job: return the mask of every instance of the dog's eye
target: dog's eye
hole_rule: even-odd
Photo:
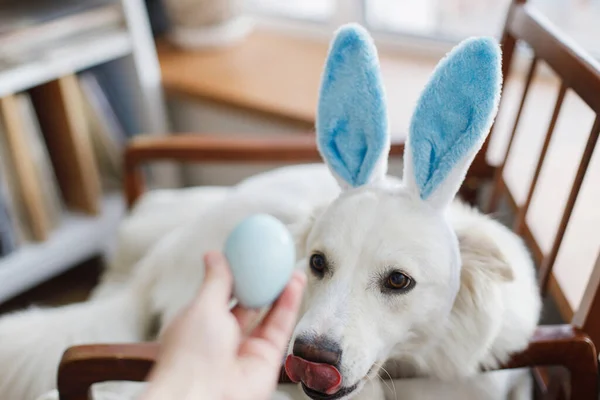
[[[317,253],[316,253],[311,256],[310,261],[310,267],[311,269],[316,275],[321,276],[324,274],[326,266],[326,260],[324,255]]]
[[[385,288],[393,290],[405,290],[410,288],[413,284],[413,280],[405,274],[398,271],[393,271],[395,272],[390,273],[386,279],[385,284]]]

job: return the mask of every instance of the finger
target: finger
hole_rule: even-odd
[[[287,343],[293,329],[296,319],[301,301],[304,287],[306,283],[306,278],[303,272],[296,271],[284,291],[278,299],[263,321],[253,333],[252,336],[257,338],[264,339],[278,350],[283,349]]]
[[[208,299],[216,305],[224,304],[226,307],[230,300],[232,292],[233,280],[229,267],[225,258],[220,252],[208,252],[204,257],[205,271],[205,275],[203,283],[200,290],[199,298]]]
[[[244,307],[240,305],[236,305],[231,311],[237,320],[241,330],[244,334],[250,333],[249,332],[252,327],[252,324],[256,321],[261,311],[256,309],[249,309]]]

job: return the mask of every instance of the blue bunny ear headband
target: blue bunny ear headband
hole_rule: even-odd
[[[474,157],[485,140],[496,114],[501,90],[501,56],[498,44],[491,38],[471,38],[460,43],[439,63],[421,94],[412,117],[404,157],[404,182],[408,190],[437,208],[443,208],[454,198]],[[377,52],[370,35],[360,25],[348,24],[338,29],[331,44],[322,79],[316,120],[317,142],[320,153],[334,175],[344,189],[366,185],[384,178],[387,171],[387,161],[390,144],[385,96],[381,78]]]

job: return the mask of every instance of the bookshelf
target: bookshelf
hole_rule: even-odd
[[[125,30],[107,32],[106,36],[100,37],[79,38],[63,46],[53,56],[40,59],[35,59],[0,72],[0,97],[24,91],[52,80],[57,79],[70,73],[81,71],[91,67],[123,57],[129,56],[132,52],[133,48],[130,36]]]
[[[42,242],[29,244],[24,246],[9,256],[0,260],[0,303],[62,272],[95,254],[99,254],[107,250],[111,240],[115,235],[116,228],[123,215],[125,208],[122,196],[115,194],[105,195],[102,201],[102,212],[97,218],[74,213],[67,213],[61,225],[57,230],[53,231],[48,239]]]
[[[124,123],[128,137],[140,133],[162,135],[170,131],[162,91],[158,60],[144,2],[140,0],[102,1],[102,6],[110,5],[120,16],[119,23],[97,30],[61,38],[52,42],[41,51],[33,52],[25,57],[3,64],[0,58],[0,99],[24,93],[39,91],[38,87],[51,86],[53,82],[96,68],[106,68],[108,78],[116,79],[120,97],[127,100],[123,105],[131,119]],[[62,212],[60,224],[48,233],[43,240],[27,240],[10,253],[0,258],[0,303],[25,291],[38,284],[55,276],[81,262],[110,249],[119,223],[125,212],[124,202],[119,189],[99,193],[98,212],[84,212],[67,207]],[[173,165],[158,165],[149,169],[151,186],[156,187],[172,187],[179,185],[179,174]],[[37,27],[39,36],[46,34]],[[0,48],[2,34],[0,26]],[[70,18],[78,17],[75,12]]]

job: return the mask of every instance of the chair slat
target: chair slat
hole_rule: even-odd
[[[565,96],[568,87],[563,83],[561,83],[555,106],[540,154],[537,163],[535,171],[531,182],[526,200],[524,204],[520,209],[516,217],[516,220],[513,229],[516,233],[521,233],[522,228],[526,218],[527,212],[531,203],[539,177],[555,128]]]
[[[494,212],[497,208],[499,199],[502,194],[500,182],[503,178],[503,172],[512,147],[512,146],[527,97],[531,83],[537,67],[538,60],[535,56],[532,61],[528,72],[523,90],[520,105],[517,112],[505,154],[502,163],[497,169],[494,176],[494,184],[486,212]]]
[[[600,115],[597,114],[579,165],[577,173],[566,204],[563,213],[550,253],[544,259],[540,268],[540,285],[542,290],[542,294],[546,293],[549,278],[555,262],[575,204],[595,148],[600,132]]]

